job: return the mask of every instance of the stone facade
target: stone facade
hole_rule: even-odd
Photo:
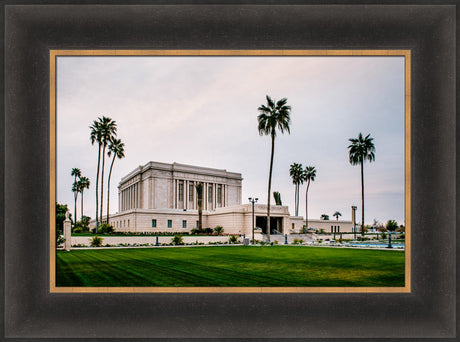
[[[140,166],[121,179],[118,187],[119,193],[119,214],[134,209],[174,209],[197,210],[197,195],[195,185],[199,183],[203,183],[203,210],[211,211],[219,208],[241,204],[242,186],[242,178],[240,173],[228,172],[227,170],[193,166],[176,163],[170,164],[155,162],[150,162],[143,166]]]

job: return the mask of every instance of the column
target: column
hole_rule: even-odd
[[[188,185],[189,181],[188,180],[184,180],[184,209],[188,209]]]
[[[207,186],[208,186],[206,182],[203,182],[203,206],[204,210],[207,210]]]
[[[178,209],[178,180],[175,180],[175,187],[174,191],[175,203],[175,208]]]

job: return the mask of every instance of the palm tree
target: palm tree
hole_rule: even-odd
[[[81,193],[81,222],[83,219],[83,215],[84,217],[83,210],[83,203],[84,197],[83,199],[84,188],[89,189],[90,184],[90,180],[86,177],[82,176],[84,177],[81,177],[78,183],[79,192]]]
[[[102,140],[100,124],[100,119],[99,117],[99,121],[94,120],[92,125],[90,127],[91,130],[90,135],[90,139],[92,146],[96,141],[98,144],[98,162],[97,166],[96,185],[96,218],[95,216],[96,224],[96,234],[97,232],[98,225],[99,223],[99,219],[98,210],[99,206],[98,202],[99,198],[98,192],[99,186],[100,162],[100,158],[102,146]]]
[[[364,178],[363,165],[366,160],[372,163],[375,159],[375,147],[373,143],[373,138],[370,137],[370,134],[363,138],[362,133],[359,133],[358,139],[352,138],[348,140],[352,143],[348,146],[349,152],[349,162],[353,165],[359,164],[361,169],[361,181],[362,203],[362,212],[361,233],[364,237]]]
[[[307,166],[303,172],[303,179],[306,183],[307,181],[306,194],[306,227],[308,230],[308,193],[310,182],[315,180],[316,174],[316,170],[314,166]]]
[[[325,214],[322,214],[320,217],[321,220],[329,220],[329,215]]]
[[[98,195],[101,155],[101,150],[103,150],[103,162],[102,169],[104,168],[105,150],[108,140],[106,139],[110,136],[109,131],[114,130],[116,133],[116,123],[111,119],[103,116],[103,117],[93,121],[93,123],[90,127],[91,131],[90,134],[90,138],[91,144],[98,143],[98,160],[96,182],[96,234],[99,221],[99,193]],[[100,218],[102,218],[102,195],[101,198],[101,205]],[[101,196],[102,194],[103,186],[101,183]],[[103,182],[103,176],[102,178],[102,184]]]
[[[76,204],[78,193],[77,181],[77,177],[80,178],[81,176],[81,170],[78,168],[72,168],[71,172],[71,176],[74,176],[74,182],[72,188],[72,192],[74,192],[74,224],[75,224],[77,216],[76,211]]]
[[[337,210],[332,216],[336,217],[337,222],[338,221],[338,217],[343,215],[339,212]]]
[[[103,208],[103,203],[104,181],[105,157],[105,151],[108,145],[112,139],[116,136],[117,132],[116,122],[108,117],[103,117],[101,123],[102,158],[101,177],[101,193],[100,212],[101,220],[102,222]]]
[[[108,178],[107,199],[107,225],[109,222],[109,211],[110,189],[110,181],[114,162],[116,158],[120,159],[124,158],[124,143],[121,142],[121,139],[117,139],[113,137],[112,137],[109,144],[108,149],[108,156],[110,157],[113,152],[113,158],[111,164],[109,173]]]
[[[200,182],[195,185],[195,186],[197,194],[197,199],[198,213],[199,217],[198,226],[199,232],[202,232],[202,217],[203,197],[203,183]]]
[[[278,128],[282,134],[285,130],[290,134],[290,115],[291,107],[286,104],[288,99],[284,98],[275,103],[268,95],[266,95],[267,105],[261,105],[258,109],[259,113],[258,118],[258,130],[260,135],[270,135],[271,139],[271,151],[269,175],[268,185],[267,208],[267,233],[268,241],[270,241],[270,207],[271,187],[274,153],[275,140],[276,136],[276,129]]]
[[[300,184],[303,184],[303,175],[302,164],[294,163],[290,165],[290,175],[294,185],[295,183],[295,216],[298,216],[299,204],[299,194]]]
[[[275,200],[275,204],[278,206],[282,206],[282,202],[280,192],[276,191],[272,193],[274,194],[273,195]]]
[[[77,208],[76,207],[77,197],[79,192],[78,181],[72,184],[72,191],[74,194],[74,216],[73,225],[77,224],[76,223],[76,212]]]

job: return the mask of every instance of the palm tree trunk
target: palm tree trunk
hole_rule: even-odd
[[[77,210],[76,206],[78,193],[79,192],[75,191],[74,196],[74,217],[73,222],[74,226],[75,226],[77,218],[77,213],[76,209]]]
[[[309,179],[307,183],[306,194],[306,227],[308,230],[308,192],[310,181]]]
[[[82,186],[81,199],[81,221],[83,221],[83,195],[84,189]]]
[[[100,220],[102,224],[103,210],[103,193],[104,177],[105,159],[105,150],[106,146],[104,144],[103,148],[102,161],[101,180],[101,191],[100,214]]]
[[[275,137],[272,133],[271,138],[272,138],[271,151],[270,165],[269,174],[268,190],[267,209],[267,233],[268,241],[270,241],[270,200],[271,186],[272,174],[274,155],[274,147]]]
[[[98,201],[99,197],[98,192],[99,185],[98,187],[99,182],[100,166],[100,160],[101,148],[101,144],[99,144],[98,157],[97,175],[96,180],[96,235],[97,233],[99,223],[98,210],[99,206],[98,205]]]
[[[361,168],[361,180],[362,198],[362,222],[361,233],[363,237],[364,235],[364,180],[363,165],[363,161],[362,159],[360,164]]]
[[[299,198],[299,185],[300,184],[296,183],[295,196],[295,216],[298,216]]]
[[[116,155],[114,152],[114,156],[112,160],[108,177],[107,200],[107,225],[109,222],[109,209],[110,191],[110,182],[113,165],[116,157]]]

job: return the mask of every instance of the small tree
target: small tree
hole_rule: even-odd
[[[396,221],[394,220],[388,220],[386,224],[386,227],[388,231],[394,232],[399,227]]]
[[[279,192],[275,191],[274,193],[273,191],[273,195],[275,200],[275,205],[280,206],[282,205],[281,196]]]
[[[320,218],[322,220],[329,220],[329,215],[325,214],[322,214]]]
[[[214,228],[214,232],[217,234],[215,235],[221,235],[224,231],[223,227],[221,226],[217,226]]]

